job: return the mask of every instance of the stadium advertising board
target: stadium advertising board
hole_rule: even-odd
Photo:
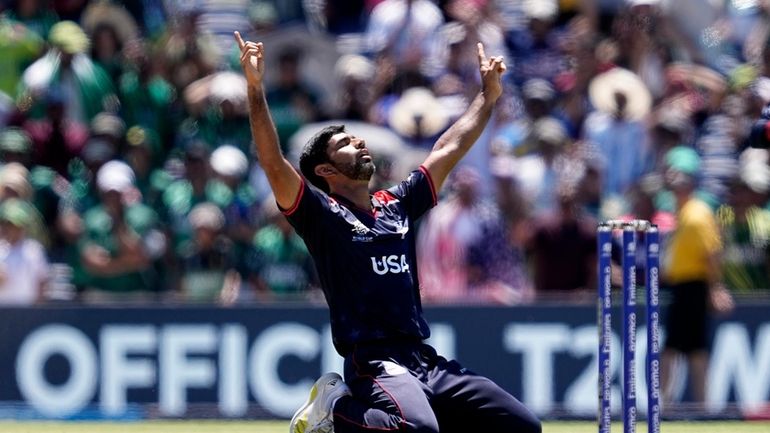
[[[118,418],[183,417],[286,418],[302,403],[315,378],[327,370],[341,371],[342,361],[331,345],[326,309],[313,307],[217,308],[157,308],[10,308],[0,309],[0,418]],[[473,370],[491,377],[544,417],[594,417],[597,409],[596,311],[589,306],[537,306],[509,308],[433,308],[426,311],[433,330],[432,344],[447,357],[455,357]],[[740,305],[733,315],[715,326],[709,383],[708,406],[717,414],[735,405],[748,412],[768,405],[770,389],[770,305]],[[619,398],[619,355],[612,352],[613,399]],[[646,348],[641,346],[636,359],[641,373]],[[644,380],[637,380],[638,394],[647,393]],[[638,341],[644,342],[644,323],[640,323]],[[644,413],[644,399],[639,399],[639,413]]]

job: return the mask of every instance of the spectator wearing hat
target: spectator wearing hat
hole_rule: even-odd
[[[239,296],[241,281],[241,275],[236,269],[237,261],[233,244],[224,234],[225,216],[217,205],[209,202],[203,202],[194,206],[188,216],[189,223],[193,231],[192,242],[188,243],[181,253],[180,280],[181,296],[188,301],[195,302],[218,303],[229,305],[236,301]]]
[[[222,200],[223,210],[226,221],[226,232],[229,237],[234,240],[239,248],[250,246],[255,232],[254,228],[258,219],[259,204],[256,191],[247,180],[250,167],[246,155],[236,147],[229,145],[219,146],[210,156],[210,165],[214,174],[214,181],[222,184],[227,188],[229,200]]]
[[[264,225],[254,234],[251,251],[247,254],[245,266],[248,272],[250,282],[256,290],[257,299],[266,301],[307,299],[313,295],[313,289],[320,287],[314,264],[305,244],[281,213],[272,196],[264,200],[262,210]]]
[[[137,39],[139,35],[137,23],[124,5],[108,0],[90,3],[83,12],[80,20],[83,25],[85,31],[93,42],[90,53],[92,59],[108,73],[115,84],[124,69],[123,55],[122,54],[125,44]]]
[[[96,184],[100,193],[100,203],[84,213],[83,220],[83,233],[79,242],[80,262],[74,263],[76,282],[84,290],[83,297],[87,302],[107,302],[151,300],[160,288],[157,272],[153,265],[165,252],[166,239],[158,229],[158,220],[156,212],[140,202],[134,184],[135,177],[130,167],[122,162],[114,160],[103,165],[96,174]]]
[[[0,205],[0,305],[15,305],[19,306],[35,304],[43,300],[45,289],[49,279],[49,265],[43,245],[27,235],[27,227],[35,218],[36,212],[30,204],[17,198],[10,198],[2,201]]]
[[[88,37],[78,25],[71,21],[61,21],[53,26],[49,35],[50,50],[42,57],[25,70],[22,78],[21,105],[30,109],[33,116],[40,117],[40,110],[35,107],[51,88],[61,89],[64,106],[64,118],[88,125],[95,115],[115,104],[116,100],[111,80],[104,70],[93,62],[86,52],[90,43]]]
[[[416,148],[424,150],[429,149],[433,144],[436,137],[449,127],[451,120],[447,111],[441,102],[429,88],[423,87],[412,87],[406,89],[390,109],[388,119],[389,126],[404,139],[407,143]]]
[[[124,65],[122,57],[123,43],[118,34],[114,26],[104,23],[100,23],[93,28],[89,33],[89,38],[94,42],[91,44],[90,55],[96,65],[100,67],[106,72],[114,87],[124,70]]]
[[[723,247],[718,226],[711,208],[695,194],[698,184],[698,173],[700,169],[700,157],[693,148],[679,146],[670,150],[665,157],[667,168],[665,174],[666,184],[676,198],[676,228],[670,238],[665,252],[662,269],[663,282],[670,288],[671,298],[665,323],[666,338],[661,367],[663,398],[670,403],[673,399],[671,387],[674,363],[679,355],[686,356],[688,366],[690,391],[693,401],[701,403],[705,402],[705,393],[709,354],[708,332],[712,311],[728,312],[732,307],[732,300],[722,284],[720,254]]]
[[[589,83],[589,98],[595,110],[589,114],[584,123],[584,138],[596,146],[606,160],[603,175],[603,197],[620,197],[644,174],[652,170],[654,158],[650,142],[648,129],[643,121],[651,109],[651,96],[644,83],[631,71],[621,68],[614,68],[599,75]]]
[[[768,151],[764,149],[748,149],[741,153],[739,170],[730,185],[729,201],[720,207],[716,213],[724,243],[724,251],[722,255],[722,272],[725,285],[733,293],[746,294],[759,290],[770,291],[770,211],[763,208],[770,192],[770,167],[768,167]]]

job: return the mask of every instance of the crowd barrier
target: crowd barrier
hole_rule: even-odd
[[[0,419],[133,419],[193,417],[198,418],[287,418],[303,403],[307,392],[316,377],[329,370],[341,371],[342,361],[332,347],[326,307],[293,304],[251,307],[155,306],[0,308]],[[471,370],[489,376],[524,402],[543,418],[595,418],[597,411],[597,341],[595,305],[550,304],[514,307],[430,307],[425,310],[433,332],[431,342],[444,356],[456,358]],[[715,322],[706,413],[714,417],[754,417],[766,412],[770,399],[770,302],[740,302],[732,315]],[[638,331],[637,371],[643,371],[646,325],[640,320]],[[619,396],[619,353],[612,353],[613,396]],[[613,348],[618,348],[620,323],[613,323]],[[639,414],[646,414],[645,399],[639,399]],[[638,381],[637,392],[646,393],[645,380]]]

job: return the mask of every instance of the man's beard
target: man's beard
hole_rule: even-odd
[[[331,163],[340,173],[353,180],[362,180],[369,181],[373,175],[376,168],[372,160],[366,161],[359,159],[354,164],[344,163]]]

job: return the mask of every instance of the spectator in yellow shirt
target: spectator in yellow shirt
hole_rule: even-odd
[[[662,358],[662,377],[664,400],[672,401],[671,379],[673,367],[678,355],[684,355],[688,363],[690,394],[694,402],[704,403],[709,353],[707,330],[713,305],[726,310],[730,308],[731,298],[719,298],[727,293],[721,286],[720,257],[722,246],[718,226],[713,212],[707,204],[696,196],[697,176],[701,160],[693,148],[678,146],[666,153],[666,183],[676,198],[677,224],[669,242],[664,260],[663,275],[671,291],[671,299],[665,324],[666,340]]]

